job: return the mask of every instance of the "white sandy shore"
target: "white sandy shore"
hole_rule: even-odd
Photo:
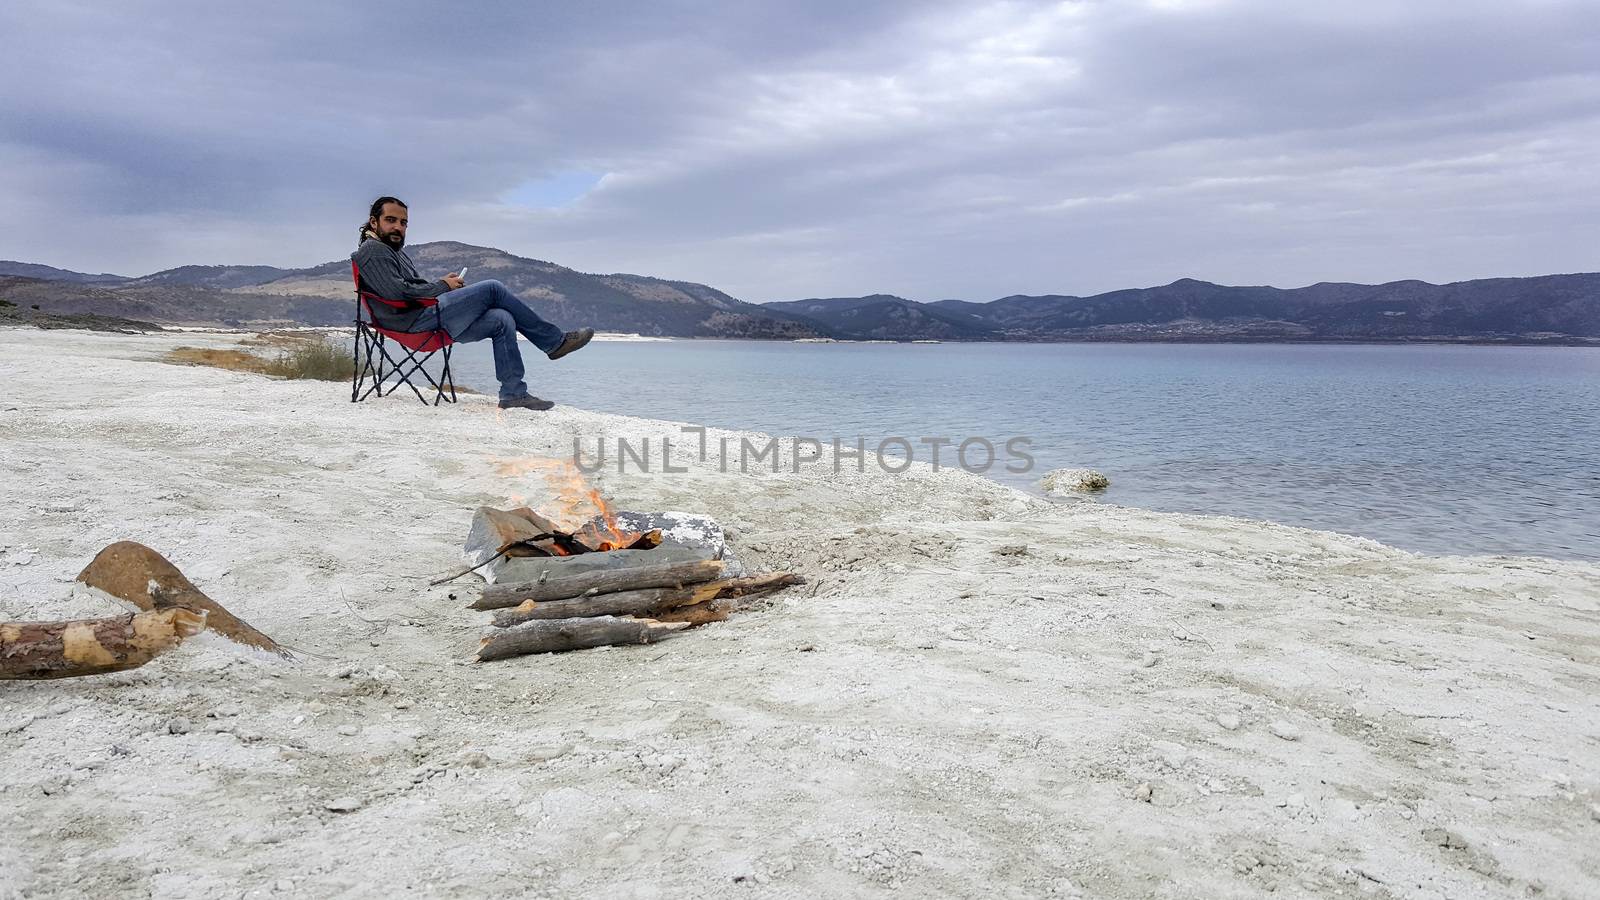
[[[1344,536],[1241,520],[1157,514],[1090,503],[1055,505],[960,472],[724,474],[680,455],[690,474],[596,476],[624,509],[685,509],[718,516],[755,567],[796,569],[813,580],[758,609],[656,645],[467,665],[484,616],[462,607],[473,585],[426,588],[426,576],[452,567],[475,504],[540,499],[538,479],[504,474],[503,460],[569,456],[573,435],[677,435],[672,425],[569,409],[501,418],[483,397],[432,410],[402,396],[353,406],[341,385],[285,381],[153,361],[169,346],[234,338],[0,330],[1,619],[69,618],[117,611],[69,585],[104,544],[134,538],[163,551],[217,601],[305,653],[297,664],[266,661],[221,643],[194,642],[137,671],[88,679],[0,686],[0,897],[132,896],[967,897],[1597,897],[1600,886],[1600,568],[1538,559],[1424,557]],[[359,800],[356,812],[329,811],[336,798]]]

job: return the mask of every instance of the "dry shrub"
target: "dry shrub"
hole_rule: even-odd
[[[349,348],[319,338],[297,346],[293,346],[281,351],[277,357],[269,361],[265,373],[289,379],[310,379],[332,381],[350,380],[354,375],[355,360]]]

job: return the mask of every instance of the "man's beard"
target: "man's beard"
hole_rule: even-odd
[[[404,235],[397,232],[391,232],[380,237],[381,240],[395,249],[399,249],[403,248],[405,241]]]

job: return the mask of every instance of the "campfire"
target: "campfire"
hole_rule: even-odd
[[[543,477],[549,501],[536,508],[523,504],[511,509],[480,507],[474,515],[464,549],[471,567],[453,577],[477,570],[488,583],[471,608],[493,611],[493,621],[478,650],[478,661],[623,643],[649,643],[676,631],[724,619],[749,603],[748,598],[804,581],[792,572],[750,576],[727,545],[721,525],[707,516],[677,512],[644,513],[619,511],[570,464],[528,459],[501,462],[500,473],[513,476],[536,473]]]

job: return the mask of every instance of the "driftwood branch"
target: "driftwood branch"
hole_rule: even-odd
[[[511,607],[528,600],[539,602],[565,599],[587,594],[599,594],[649,588],[675,587],[712,580],[724,572],[724,563],[712,560],[700,560],[691,562],[643,566],[619,570],[552,576],[540,581],[487,586],[471,605],[472,609],[485,610]]]
[[[207,627],[231,640],[289,658],[291,653],[271,638],[237,617],[201,592],[167,559],[152,549],[136,542],[122,541],[105,547],[77,577],[77,581],[146,611],[181,608],[204,612]]]
[[[430,587],[444,584],[471,573],[492,563],[504,556],[513,545],[503,547],[493,555],[474,565],[447,575],[440,577],[429,582]]]
[[[602,616],[593,618],[530,621],[512,627],[490,629],[480,645],[476,659],[482,662],[529,654],[567,651],[609,645],[651,643],[679,630],[690,627],[687,623],[663,623],[647,619],[624,618]]]
[[[110,673],[138,667],[205,629],[207,613],[182,607],[97,619],[50,622],[0,623],[0,679],[49,679]]]
[[[768,575],[712,581],[687,586],[629,590],[548,601],[527,600],[514,607],[497,609],[493,615],[493,624],[498,627],[509,627],[526,621],[616,615],[660,617],[678,608],[701,605],[716,599],[749,596],[804,582],[800,576],[790,573],[776,573]],[[662,620],[689,621],[667,617]]]

